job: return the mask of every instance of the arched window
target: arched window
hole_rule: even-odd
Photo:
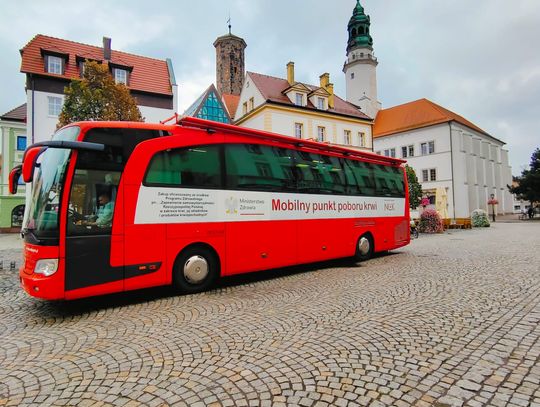
[[[351,32],[351,36],[354,37],[356,36],[356,30],[354,27]]]
[[[22,227],[22,224],[24,215],[24,211],[25,205],[18,205],[12,210],[11,219],[11,227]]]

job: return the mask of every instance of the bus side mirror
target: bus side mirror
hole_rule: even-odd
[[[22,169],[22,165],[18,165],[11,170],[9,174],[9,193],[12,194],[16,194],[17,192],[18,186],[18,182],[21,175]]]
[[[30,147],[25,151],[23,159],[22,173],[24,182],[28,183],[32,182],[33,178],[34,170],[37,160],[40,154],[45,151],[46,148],[38,146],[34,147]]]

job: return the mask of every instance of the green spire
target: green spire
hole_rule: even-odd
[[[360,3],[360,0],[357,0],[357,4],[353,10],[352,16],[348,24],[348,29],[349,37],[347,47],[347,52],[356,47],[362,47],[372,49],[373,45],[373,40],[369,32],[370,30],[370,17],[366,15],[363,7]]]

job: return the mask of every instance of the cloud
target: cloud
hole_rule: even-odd
[[[345,78],[342,71],[347,38],[347,25],[356,1],[298,0],[222,0],[132,2],[127,0],[95,4],[77,0],[48,2],[20,0],[3,3],[0,15],[0,49],[4,58],[0,69],[0,110],[4,113],[24,101],[24,75],[20,74],[20,49],[36,34],[40,33],[100,46],[102,36],[112,37],[112,48],[162,59],[172,58],[179,87],[180,113],[215,80],[215,38],[226,33],[229,13],[232,19],[232,32],[247,40],[246,66],[248,70],[284,77],[286,62],[294,60],[297,80],[317,84],[320,73],[329,72],[337,94],[345,97]],[[535,42],[540,36],[540,2],[533,0],[506,1],[500,0],[407,0],[361,0],[371,18],[375,52],[379,60],[377,75],[379,99],[387,107],[424,97],[451,109],[507,143],[514,172],[518,174],[520,165],[527,163],[533,150],[540,145],[538,113],[540,109],[540,57]]]

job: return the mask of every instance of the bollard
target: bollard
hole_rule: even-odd
[[[0,260],[0,270],[3,270],[3,260]]]
[[[16,269],[16,263],[17,262],[13,261],[11,262],[10,263],[10,271],[12,271]]]

